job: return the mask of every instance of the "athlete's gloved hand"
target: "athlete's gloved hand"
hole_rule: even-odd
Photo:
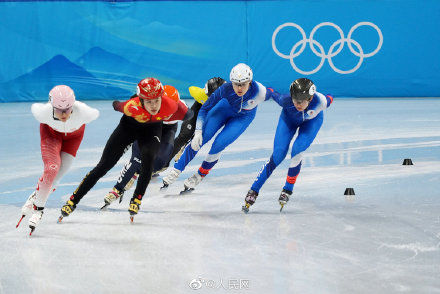
[[[123,103],[119,101],[116,100],[112,102],[112,105],[115,111],[121,111],[121,110],[123,107]]]
[[[202,132],[201,130],[195,130],[194,136],[191,142],[191,148],[196,151],[200,150],[203,141]]]

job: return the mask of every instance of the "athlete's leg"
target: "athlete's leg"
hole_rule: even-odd
[[[52,185],[51,193],[55,191],[55,190],[62,178],[67,172],[70,168],[76,155],[82,141],[84,134],[85,128],[85,124],[81,128],[74,132],[69,134],[69,136],[66,140],[63,136],[61,151],[60,155],[61,157],[61,163],[60,168],[56,177]]]
[[[305,122],[299,127],[298,135],[293,144],[292,149],[291,155],[291,159],[286,180],[285,185],[283,189],[288,191],[292,191],[297,178],[300,172],[302,160],[303,152],[308,149],[316,137],[323,123],[323,114],[322,112],[313,119]]]
[[[141,169],[136,187],[134,193],[133,197],[137,197],[140,201],[141,200],[150,181],[152,176],[154,161],[157,153],[160,147],[161,142],[162,128],[162,123],[156,123],[148,126],[148,132],[137,136],[141,155]]]
[[[226,122],[230,118],[232,114],[229,104],[226,99],[224,99],[219,101],[215,107],[210,110],[205,121],[202,132],[203,140],[202,146],[208,142],[215,134]],[[188,144],[184,152],[178,161],[174,164],[174,168],[180,171],[183,171],[189,162],[194,158],[198,151],[195,151],[191,146],[191,144]]]
[[[231,118],[227,121],[224,127],[214,140],[214,141],[209,152],[198,171],[202,177],[206,176],[218,161],[223,150],[237,139],[248,127],[255,117],[256,111],[251,111],[245,114],[241,114]]]
[[[192,138],[194,134],[196,123],[198,113],[202,105],[196,101],[191,108],[194,114],[192,118],[187,120],[182,123],[179,134],[174,141],[174,145],[172,153],[169,158],[167,167],[174,156],[175,157],[179,152],[183,153],[183,149]]]
[[[139,174],[141,163],[140,151],[139,146],[137,141],[134,141],[132,145],[132,152],[130,160],[126,162],[126,163],[120,173],[120,175],[114,187],[118,192],[123,192],[131,187],[133,176],[137,178],[136,174]],[[130,187],[127,187],[128,184]]]
[[[44,171],[38,182],[34,204],[38,207],[44,207],[45,204],[50,193],[55,179],[59,171],[61,163],[61,158],[60,156],[62,144],[62,138],[56,133],[46,124],[40,124],[41,152],[42,158],[44,165]]]
[[[156,172],[160,171],[162,168],[167,167],[168,161],[173,151],[174,142],[174,138],[177,130],[177,123],[175,124],[164,124],[162,127],[162,131],[161,142],[159,150],[157,154],[154,162],[153,171]]]
[[[126,147],[132,143],[135,139],[134,135],[130,127],[121,119],[121,121],[111,135],[105,146],[100,160],[96,167],[87,174],[74,192],[71,198],[74,204],[78,204],[81,199],[96,183],[103,176],[114,166],[123,154]]]
[[[56,176],[52,185],[52,188],[51,193],[53,193],[56,189],[63,176],[65,175],[70,168],[72,164],[75,157],[70,154],[65,152],[61,152],[60,155],[61,159],[61,163],[60,168]]]
[[[289,147],[289,145],[296,131],[297,127],[295,126],[289,126],[286,118],[283,113],[280,116],[275,135],[273,147],[273,153],[270,158],[263,166],[258,173],[257,177],[252,185],[251,190],[252,190],[258,193],[261,188],[277,166],[283,161],[287,154]]]

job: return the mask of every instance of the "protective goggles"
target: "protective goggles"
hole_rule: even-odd
[[[71,114],[73,109],[73,106],[65,109],[60,109],[53,107],[54,114],[58,115],[67,114]]]
[[[312,99],[314,97],[312,97],[308,99],[292,99],[294,103],[298,104],[302,104],[309,103]]]
[[[248,82],[242,82],[240,83],[236,82],[232,82],[233,85],[237,87],[244,87],[248,84],[250,83]]]

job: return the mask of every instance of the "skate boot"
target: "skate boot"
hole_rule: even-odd
[[[198,184],[202,181],[204,177],[202,177],[197,171],[194,175],[184,181],[184,190],[180,192],[181,195],[189,193],[193,191]]]
[[[285,204],[289,201],[289,197],[292,195],[292,191],[291,191],[284,189],[283,189],[281,193],[279,198],[279,202],[281,206],[280,211],[281,212]]]
[[[160,188],[162,189],[166,189],[170,184],[174,183],[179,176],[181,172],[181,171],[175,168],[173,168],[168,174],[168,175],[163,178],[163,187]]]
[[[16,226],[17,229],[23,218],[27,215],[33,212],[33,204],[36,197],[36,191],[34,191],[28,198],[25,203],[22,207],[21,211],[22,215],[19,221]]]
[[[22,215],[27,215],[31,213],[32,213],[33,209],[33,204],[36,197],[36,191],[34,191],[28,198],[27,200],[23,206],[21,212],[22,210]]]
[[[119,198],[121,197],[122,199],[124,192],[125,191],[119,191],[115,188],[113,188],[104,198],[104,202],[105,202],[104,206],[101,207],[101,210],[105,209],[108,206],[114,201]]]
[[[245,198],[245,204],[246,205],[242,206],[242,211],[246,213],[250,212],[249,211],[249,207],[255,203],[256,199],[258,196],[258,192],[257,192],[253,190],[249,190]]]
[[[58,220],[58,224],[59,223],[61,222],[63,218],[68,216],[75,210],[76,206],[76,205],[73,201],[69,199],[66,203],[61,209],[61,215]],[[71,198],[72,200],[72,197]]]
[[[130,214],[130,219],[132,223],[133,221],[134,216],[138,213],[141,203],[141,200],[137,198],[132,198],[130,202],[130,205],[128,210]]]
[[[152,177],[156,177],[160,175],[161,172],[165,171],[168,167],[167,165],[166,167],[164,167],[161,169],[155,172],[153,172]]]
[[[29,235],[33,235],[32,234],[36,227],[39,223],[40,222],[44,212],[44,207],[38,207],[34,205],[33,206],[33,213],[30,218],[29,221],[29,227],[31,230]]]

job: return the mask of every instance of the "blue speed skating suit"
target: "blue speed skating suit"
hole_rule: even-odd
[[[284,189],[292,192],[292,190],[300,171],[303,153],[311,145],[322,125],[324,116],[323,111],[330,106],[334,98],[330,95],[326,95],[316,92],[313,97],[308,107],[303,111],[298,111],[295,107],[292,101],[291,96],[286,94],[282,95],[274,91],[268,91],[272,93],[272,97],[282,108],[275,136],[273,148],[273,153],[270,158],[261,169],[251,188],[258,193],[265,182],[270,176],[276,167],[283,161],[287,154],[290,143],[298,130],[298,135],[293,144],[291,152],[291,160],[285,184]]]
[[[225,148],[233,142],[243,133],[253,120],[255,116],[258,104],[270,98],[272,93],[266,89],[263,85],[255,81],[252,81],[248,91],[241,97],[236,94],[234,90],[231,82],[224,84],[213,93],[203,105],[199,112],[195,129],[202,130],[203,141],[202,146],[212,139],[215,134],[223,127],[220,133],[216,136],[209,152],[198,171],[202,177],[206,176],[213,167],[218,161],[221,153]],[[175,163],[174,168],[183,171],[189,162],[194,158],[198,151],[194,150],[189,143],[180,159]]]

